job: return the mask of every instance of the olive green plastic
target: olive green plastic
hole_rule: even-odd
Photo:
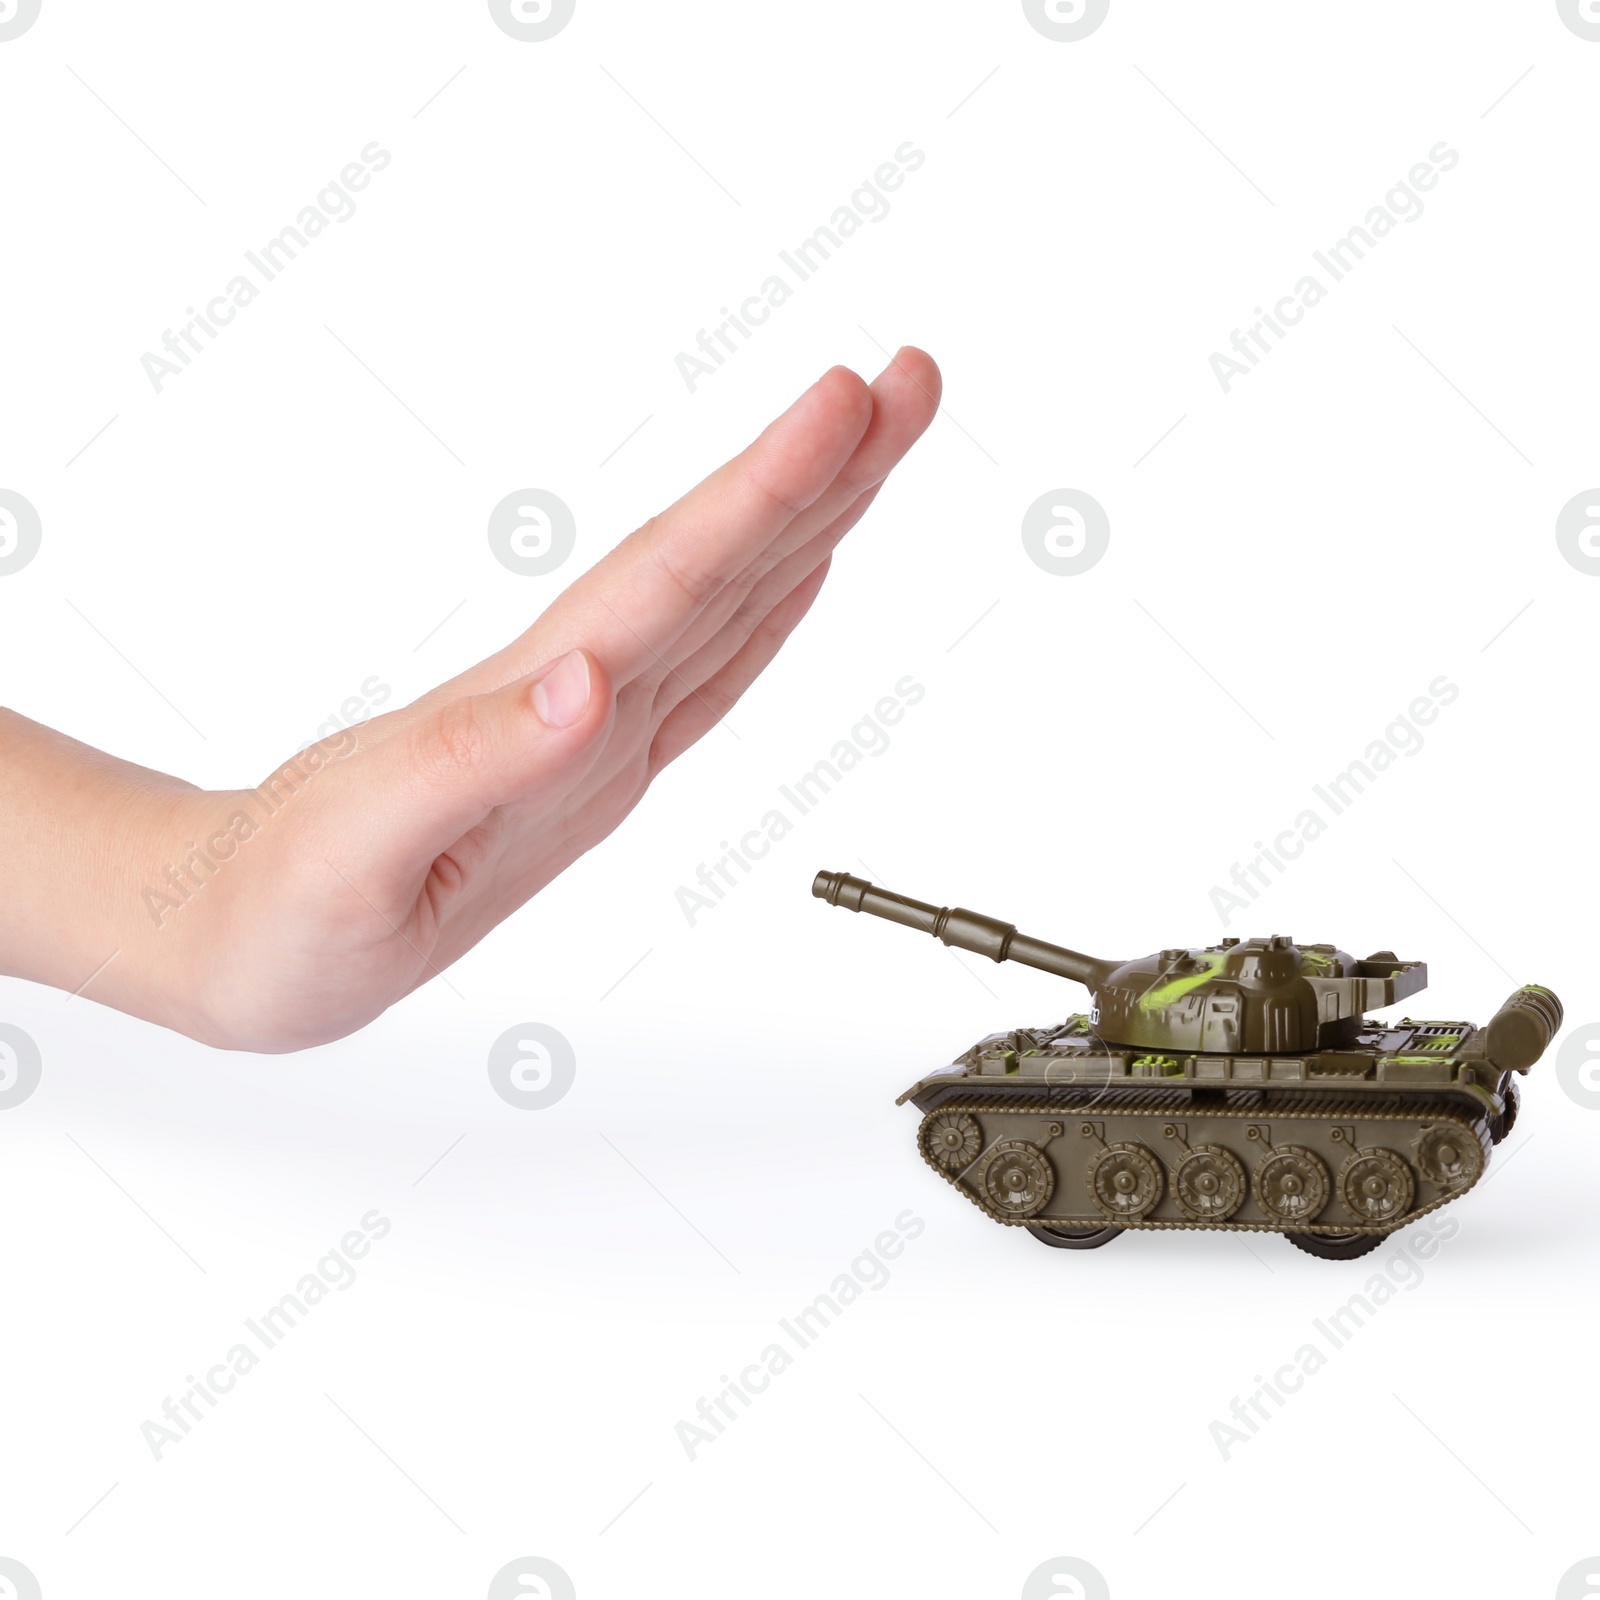
[[[1026,1226],[1047,1244],[1091,1248],[1131,1228],[1203,1228],[1281,1232],[1311,1254],[1340,1259],[1363,1254],[1389,1233],[1458,1196],[1482,1178],[1493,1146],[1508,1134],[1520,1100],[1512,1076],[1529,1071],[1562,1023],[1562,1006],[1552,991],[1532,984],[1516,990],[1487,1024],[1371,1019],[1366,1011],[1391,1005],[1426,987],[1427,966],[1384,951],[1359,960],[1330,944],[1299,944],[1283,935],[1172,949],[1129,960],[1100,959],[1024,934],[996,917],[912,900],[847,874],[820,872],[812,893],[830,904],[898,923],[997,962],[1014,961],[1067,979],[1090,990],[1090,1008],[1053,1027],[991,1035],[902,1094],[925,1113],[918,1143],[928,1163],[996,1221]]]

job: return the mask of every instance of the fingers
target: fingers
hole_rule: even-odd
[[[829,562],[825,558],[816,569],[770,612],[725,667],[693,692],[662,723],[651,746],[649,768],[652,777],[716,725],[732,708],[779,651],[786,639],[809,609],[826,578]]]
[[[941,382],[936,365],[922,351],[906,346],[874,384],[874,420],[832,489],[787,529],[752,587],[730,583],[680,640],[672,655],[618,693],[618,725],[623,747],[597,765],[573,801],[584,804],[607,788],[619,767],[626,762],[633,729],[647,739],[676,708],[730,661],[773,608],[820,565],[870,507],[888,473],[926,428],[936,411]],[[819,520],[826,510],[839,505],[845,484],[873,481],[824,526]],[[800,533],[817,528],[796,548],[786,548]]]
[[[603,746],[613,715],[613,691],[602,666],[586,652],[573,650],[542,671],[486,694],[450,699],[395,736],[365,750],[335,769],[341,785],[328,799],[335,813],[348,808],[350,843],[337,867],[365,893],[413,898],[436,860],[501,806],[514,802],[556,803],[583,780]]]
[[[942,381],[937,367],[926,353],[909,346],[902,348],[869,387],[873,402],[872,419],[852,454],[828,489],[790,524],[738,578],[733,579],[718,599],[750,587],[773,565],[828,526],[866,490],[879,486],[922,434],[937,411]]]
[[[926,427],[937,409],[941,380],[936,366],[924,352],[906,346],[869,389],[843,367],[831,370],[748,449],[635,534],[562,594],[538,622],[510,646],[418,702],[424,708],[462,693],[482,692],[526,674],[569,647],[587,646],[601,658],[619,691],[642,673],[664,674],[711,637],[768,569],[835,519],[867,487],[882,480]]]
[[[833,484],[873,420],[873,398],[866,384],[850,370],[836,366],[822,377],[744,451],[627,539],[563,593],[531,630],[461,681],[474,683],[486,675],[499,682],[524,674],[560,651],[582,645],[600,658],[618,688],[660,663],[708,601],[759,557],[787,526]]]
[[[662,675],[652,697],[656,718],[663,719],[699,685],[713,678],[737,653],[771,613],[829,557],[836,546],[863,517],[878,494],[881,483],[865,491],[840,517],[769,571],[725,624],[673,672]],[[642,685],[635,685],[627,694],[636,693]]]
[[[722,669],[779,604],[826,560],[835,546],[865,513],[882,485],[867,490],[840,518],[768,573],[735,614],[710,640],[674,670],[640,678],[620,692],[610,745],[569,800],[569,810],[580,812],[609,790],[617,773],[631,765],[637,755],[645,753],[657,729],[676,708]]]
[[[838,522],[864,494],[879,487],[928,426],[937,410],[941,384],[938,368],[924,352],[905,346],[872,384],[873,416],[866,432],[833,484],[808,510],[796,517],[766,551],[712,600],[654,670],[653,677],[664,677],[712,638],[735,612],[746,609],[746,595],[763,582],[769,572],[829,527],[836,527],[840,538],[847,529]]]
[[[620,546],[620,568],[636,568],[652,585],[652,600],[661,577],[679,590],[678,620],[685,626],[708,600],[749,566],[802,514],[835,485],[874,420],[874,396],[856,373],[835,366],[743,452]],[[660,629],[664,618],[657,612],[648,620]]]
[[[916,347],[908,346],[901,348],[871,385],[874,407],[872,421],[832,489],[834,499],[848,499],[885,479],[931,422],[936,413],[942,389],[942,376],[932,358]],[[812,532],[826,519],[826,501],[814,508]]]

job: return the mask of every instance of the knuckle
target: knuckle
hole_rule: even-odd
[[[448,702],[424,725],[414,751],[417,767],[427,781],[451,784],[479,773],[486,763],[490,744],[489,729],[482,705],[474,696]]]
[[[721,586],[720,580],[715,573],[700,571],[681,565],[665,547],[658,543],[651,546],[651,553],[658,571],[696,607],[702,606],[715,595]]]
[[[709,726],[714,726],[722,721],[734,707],[739,697],[728,687],[711,682],[704,685],[693,694]]]
[[[747,464],[740,475],[745,491],[760,500],[768,512],[791,519],[803,509],[803,504],[790,495],[783,493],[774,487],[760,468]]]

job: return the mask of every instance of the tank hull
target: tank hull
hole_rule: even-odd
[[[925,1113],[917,1141],[925,1162],[995,1222],[1070,1235],[1125,1229],[1197,1229],[1285,1233],[1313,1240],[1380,1238],[1466,1193],[1482,1179],[1515,1106],[1505,1073],[1475,1047],[1483,1031],[1465,1023],[1374,1024],[1355,1048],[1293,1057],[1151,1056],[1107,1047],[1080,1016],[1054,1030],[1022,1030],[981,1041],[953,1066],[921,1080],[903,1095]]]

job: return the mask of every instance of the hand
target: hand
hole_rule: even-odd
[[[221,1048],[292,1051],[346,1035],[440,972],[622,822],[660,771],[714,726],[771,660],[819,592],[833,548],[866,511],[887,475],[932,420],[941,383],[931,358],[907,347],[870,387],[847,369],[833,368],[745,451],[623,542],[570,588],[514,643],[415,702],[308,748],[253,791],[210,792],[112,759],[11,713],[0,713],[0,851],[9,884],[0,969],[74,991],[112,954],[82,993]]]

